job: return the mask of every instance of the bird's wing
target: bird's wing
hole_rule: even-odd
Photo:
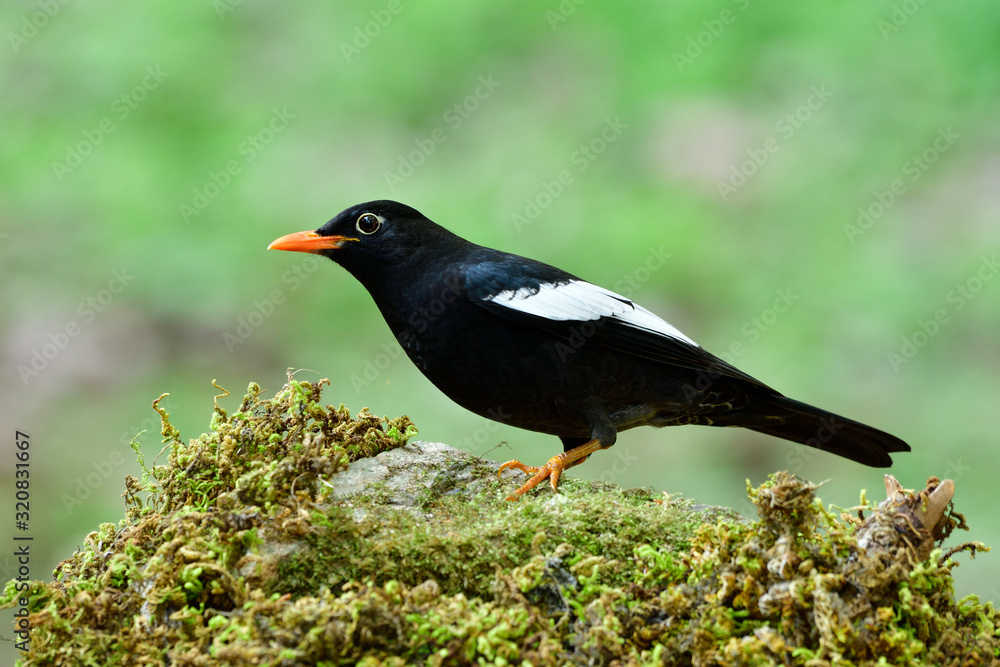
[[[518,263],[515,268],[505,262],[502,266],[488,267],[480,265],[467,274],[466,287],[469,298],[478,305],[510,321],[545,329],[567,340],[570,345],[598,345],[655,361],[679,366],[716,375],[734,378],[767,388],[762,383],[702,349],[697,343],[667,322],[624,296],[582,280],[548,265]]]

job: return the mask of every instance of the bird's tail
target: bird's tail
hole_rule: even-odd
[[[783,396],[776,394],[752,397],[749,405],[740,411],[745,415],[752,414],[760,418],[749,423],[737,424],[749,429],[823,450],[868,466],[888,468],[893,463],[888,453],[910,451],[910,446],[900,439],[885,432],[835,414]]]

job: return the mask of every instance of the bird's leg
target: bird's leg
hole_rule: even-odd
[[[508,461],[501,465],[497,475],[509,468],[515,468],[527,474],[535,473],[529,480],[505,499],[509,501],[516,500],[548,477],[553,491],[557,491],[557,483],[563,471],[581,463],[591,454],[602,448],[601,441],[595,438],[579,446],[550,458],[546,464],[541,467],[527,466],[516,460]]]

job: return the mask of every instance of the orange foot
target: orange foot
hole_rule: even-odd
[[[516,500],[543,481],[548,478],[553,491],[557,491],[558,480],[564,470],[584,462],[590,454],[602,448],[598,440],[594,439],[584,444],[550,458],[546,464],[541,467],[527,466],[516,460],[507,461],[500,466],[498,475],[508,468],[515,468],[529,475],[533,475],[527,482],[506,498],[507,502]]]

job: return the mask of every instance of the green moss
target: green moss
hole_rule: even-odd
[[[720,508],[696,509],[691,502],[566,478],[558,496],[541,489],[513,503],[503,501],[515,482],[497,479],[495,465],[458,453],[413,489],[413,506],[400,508],[388,483],[373,483],[357,495],[339,493],[340,472],[366,458],[401,447],[416,431],[407,418],[381,419],[363,410],[358,416],[319,402],[322,383],[290,381],[273,399],[262,399],[255,383],[232,415],[215,403],[210,432],[185,444],[159,404],[167,463],[143,468],[142,479],[127,478],[125,516],[118,525],[104,524],[88,536],[82,549],[58,567],[52,582],[31,582],[31,645],[21,664],[330,665],[488,664],[849,665],[903,664],[988,665],[997,657],[1000,614],[973,598],[955,602],[951,585],[952,560],[937,551],[922,561],[896,550],[890,559],[858,547],[858,519],[832,514],[815,498],[816,486],[782,473],[749,493],[761,518],[752,524]],[[951,513],[933,533],[940,539],[963,522]],[[13,605],[13,588],[9,584],[0,604]],[[865,504],[872,517],[885,510]]]

